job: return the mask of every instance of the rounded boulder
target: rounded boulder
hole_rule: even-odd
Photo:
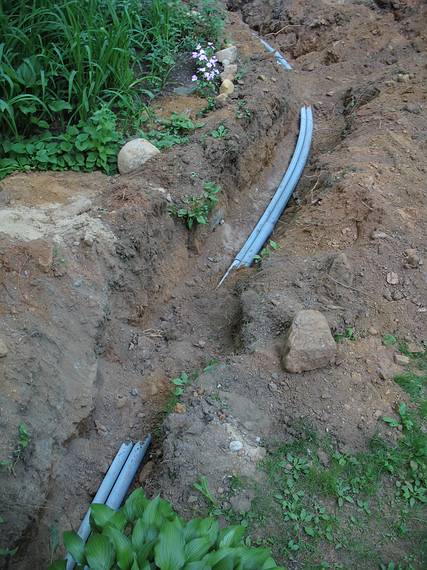
[[[121,174],[127,174],[140,168],[150,159],[160,153],[160,152],[153,144],[146,140],[141,138],[138,138],[130,141],[123,146],[119,152],[118,157],[118,169]]]

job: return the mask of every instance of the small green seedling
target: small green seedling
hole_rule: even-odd
[[[263,260],[269,258],[272,252],[277,250],[279,249],[279,245],[275,241],[271,240],[269,240],[267,246],[266,246],[261,250],[259,254],[254,256],[254,262],[259,265]]]
[[[384,347],[385,346],[391,346],[396,344],[397,340],[397,339],[394,335],[390,334],[385,334],[382,339]]]
[[[334,335],[334,338],[336,342],[341,342],[345,340],[355,341],[356,339],[356,335],[354,329],[351,327],[349,327],[345,329],[344,333],[338,333]]]
[[[193,484],[194,488],[200,492],[205,498],[213,507],[217,507],[218,505],[210,490],[208,481],[206,477],[204,476],[200,476],[199,481]]]
[[[216,139],[222,139],[226,137],[228,135],[229,131],[222,123],[221,125],[219,125],[217,129],[216,129],[211,132],[211,136]]]
[[[185,220],[188,229],[192,229],[195,224],[205,225],[207,223],[209,215],[217,203],[218,199],[217,195],[220,191],[220,187],[212,182],[206,182],[203,187],[203,191],[200,195],[183,198],[184,206],[179,208],[174,205],[169,208],[169,211],[171,215]]]
[[[15,467],[19,461],[23,459],[24,453],[29,444],[30,440],[28,430],[25,424],[21,423],[18,429],[18,441],[16,446],[12,453],[12,457],[9,459],[0,461],[0,468],[5,468],[9,470],[9,472],[13,473]]]
[[[244,100],[240,100],[238,103],[238,108],[236,112],[236,118],[239,119],[250,119],[252,116],[252,112],[251,110],[247,108],[247,102]]]

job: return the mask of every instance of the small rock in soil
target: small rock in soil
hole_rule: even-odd
[[[133,388],[130,390],[130,394],[135,397],[138,396],[139,392],[138,392],[137,388]]]
[[[238,69],[236,64],[229,64],[225,66],[224,65],[224,70],[220,75],[220,76],[223,81],[227,79],[231,81],[235,79],[237,72]]]
[[[270,391],[274,393],[278,392],[278,387],[274,382],[270,382],[269,385],[269,387]]]
[[[423,261],[418,253],[416,249],[407,249],[404,253],[406,262],[410,267],[417,268],[424,263],[423,262]]]
[[[375,327],[371,327],[368,329],[368,333],[373,336],[375,336],[379,334],[377,329],[373,328]]]
[[[318,450],[317,453],[317,455],[321,464],[326,467],[330,464],[330,459],[327,453],[322,450]]]
[[[392,298],[394,301],[398,301],[403,299],[404,297],[403,293],[401,291],[397,290],[392,292]]]
[[[228,98],[228,94],[226,93],[222,93],[215,97],[215,100],[218,107],[222,108],[226,103]]]
[[[223,49],[219,51],[215,54],[219,62],[224,63],[228,60],[228,65],[232,64],[236,61],[237,57],[237,47],[235,46],[230,46],[227,48]]]
[[[395,363],[401,366],[404,366],[409,365],[410,361],[409,357],[408,357],[405,355],[400,354],[396,354],[395,353],[394,358]]]
[[[178,403],[175,405],[174,412],[178,414],[182,414],[186,413],[186,408],[185,404],[179,403]]]
[[[145,139],[139,138],[130,141],[122,147],[118,155],[118,169],[121,174],[126,174],[138,169],[150,159],[154,156],[160,153],[160,152],[155,146]]]
[[[238,452],[243,449],[243,444],[242,442],[237,440],[234,440],[230,442],[229,447],[230,451],[234,452]]]
[[[251,509],[252,498],[246,493],[242,495],[233,496],[230,500],[231,506],[233,510],[237,513],[242,514],[249,512]]]
[[[353,281],[353,273],[351,265],[345,253],[338,253],[334,258],[330,267],[329,271],[329,275],[334,279],[346,285],[351,286]]]
[[[329,327],[327,320],[321,312],[314,310],[303,310],[298,312],[293,321],[284,344],[282,354],[282,365],[286,371],[297,373],[324,367],[330,365],[334,361],[337,348]]]
[[[388,236],[385,232],[376,230],[371,234],[371,239],[384,239],[388,238]]]
[[[224,94],[229,95],[233,93],[234,91],[234,86],[233,82],[228,79],[227,79],[223,81],[220,87],[220,94]]]
[[[421,114],[421,110],[422,110],[421,106],[419,104],[409,103],[403,107],[404,112],[405,111],[415,114]]]
[[[386,279],[388,284],[395,285],[397,285],[399,282],[399,278],[396,272],[389,272],[387,273],[387,277]]]
[[[9,351],[7,346],[5,342],[0,338],[0,358],[1,358],[5,357],[8,353]]]

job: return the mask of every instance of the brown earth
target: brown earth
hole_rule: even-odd
[[[17,555],[4,563],[7,568],[43,568],[49,560],[50,529],[77,527],[114,453],[125,438],[140,438],[158,425],[171,377],[218,357],[222,365],[202,375],[184,399],[184,407],[166,419],[164,444],[158,434],[152,458],[142,472],[140,481],[152,492],[160,490],[182,512],[190,513],[199,507],[191,486],[200,474],[206,475],[213,489],[219,489],[231,473],[253,474],[270,441],[291,436],[294,420],[304,418],[329,435],[345,450],[363,449],[383,414],[391,415],[395,402],[404,397],[392,379],[398,368],[393,362],[394,348],[382,346],[381,335],[388,332],[419,346],[425,335],[425,187],[427,136],[424,47],[426,6],[422,2],[314,1],[266,2],[228,1],[231,13],[228,34],[238,46],[243,77],[229,105],[208,115],[188,145],[165,150],[140,173],[108,179],[105,175],[47,174],[13,175],[0,184],[1,336],[10,351],[0,362],[0,413],[2,458],[15,447],[18,424],[25,422],[32,438],[29,450],[12,474],[0,473],[0,515],[5,518],[0,546],[20,546]],[[299,106],[306,103],[314,105],[315,129],[311,158],[300,184],[273,237],[280,247],[262,266],[233,274],[219,290],[215,287],[278,184],[294,148]],[[326,369],[295,375],[281,371],[279,352],[289,321],[301,307],[323,311],[334,333],[353,326],[359,340],[340,344],[337,365]],[[197,191],[207,179],[222,185],[221,201],[208,226],[190,233],[167,213],[169,202]],[[196,97],[169,97],[157,103],[163,112],[184,111],[195,116],[201,105]],[[252,35],[248,24],[282,51],[294,68],[286,74]],[[253,115],[245,119],[236,119],[237,101],[244,98]],[[231,131],[227,139],[215,140],[208,134],[221,123]],[[228,443],[237,439],[244,443],[244,454],[231,454]],[[386,282],[391,271],[399,276],[396,286]]]

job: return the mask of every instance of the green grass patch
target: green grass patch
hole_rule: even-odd
[[[17,0],[0,4],[0,178],[16,170],[87,170],[100,169],[109,174],[115,170],[115,157],[118,145],[129,134],[135,134],[149,113],[148,105],[151,99],[162,90],[182,54],[188,53],[199,43],[218,42],[224,23],[223,15],[215,0],[77,0]],[[147,136],[161,149],[185,141],[186,134],[197,127],[173,116],[171,121],[162,123]]]
[[[411,396],[412,404],[401,403],[397,406],[396,418],[389,418],[389,430],[399,430],[399,437],[385,439],[377,435],[372,438],[366,451],[352,454],[340,453],[328,439],[301,423],[294,426],[297,436],[285,443],[272,445],[268,455],[260,466],[263,477],[262,483],[246,481],[230,484],[230,497],[248,487],[256,494],[250,511],[241,516],[230,509],[223,509],[223,514],[228,520],[245,525],[249,529],[250,544],[271,547],[276,558],[287,568],[315,569],[334,568],[338,569],[369,568],[420,570],[427,567],[427,427],[425,422],[426,352],[411,355],[411,363],[406,372],[396,377],[396,381]]]

